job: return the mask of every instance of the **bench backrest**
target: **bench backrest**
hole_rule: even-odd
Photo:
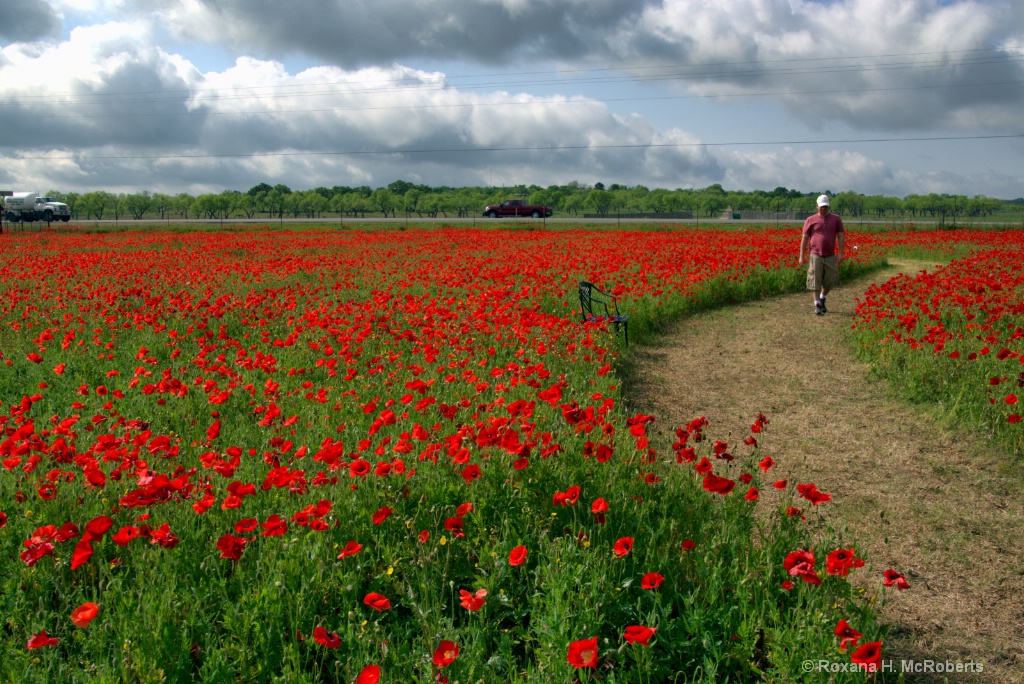
[[[579,281],[579,294],[581,309],[581,314],[584,321],[595,316],[608,316],[613,314],[618,315],[617,303],[615,297],[602,291],[589,282],[585,281]],[[595,302],[599,307],[599,311],[595,313],[594,308]],[[611,303],[612,308],[608,309]]]

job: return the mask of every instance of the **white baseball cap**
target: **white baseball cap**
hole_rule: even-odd
[[[830,200],[828,195],[822,194],[817,199],[817,206],[819,207],[826,206],[830,206]]]

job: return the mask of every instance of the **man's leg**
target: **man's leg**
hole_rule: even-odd
[[[823,313],[827,312],[826,303],[826,296],[833,287],[838,284],[839,276],[838,263],[835,256],[833,256],[823,260],[821,295],[819,299],[820,303],[820,307]]]
[[[813,300],[815,313],[817,315],[822,315],[825,313],[820,294],[824,287],[824,276],[825,278],[823,258],[818,255],[812,254],[810,257],[810,264],[813,271],[813,280],[814,286],[813,290],[814,296]]]

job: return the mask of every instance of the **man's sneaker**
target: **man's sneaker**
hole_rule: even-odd
[[[820,297],[818,301],[816,308],[820,308],[821,314],[827,313],[826,302],[825,297]]]
[[[820,316],[824,315],[826,313],[825,309],[820,300],[815,303],[815,315]]]

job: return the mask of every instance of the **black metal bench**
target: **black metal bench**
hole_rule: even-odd
[[[625,342],[628,347],[628,316],[621,314],[618,309],[616,297],[602,291],[592,284],[586,281],[579,281],[579,295],[581,307],[582,319],[584,323],[611,323],[616,333],[621,329],[624,335]]]

